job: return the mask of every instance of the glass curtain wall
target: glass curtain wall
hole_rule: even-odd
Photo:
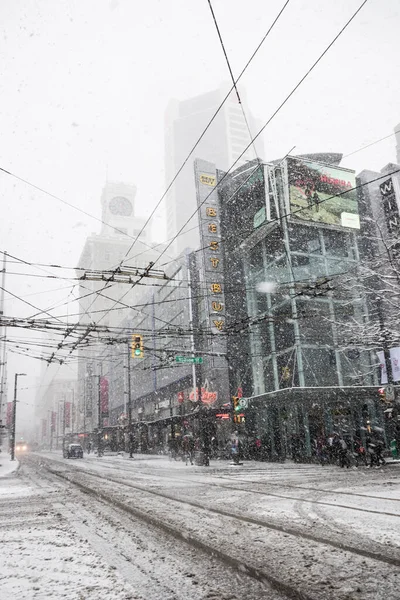
[[[254,389],[254,395],[283,388],[299,386],[299,367],[301,363],[305,387],[372,384],[368,373],[369,355],[342,350],[338,345],[337,338],[338,328],[345,327],[348,319],[363,319],[365,314],[363,300],[335,287],[335,276],[353,270],[357,265],[357,245],[355,233],[299,224],[291,222],[289,226],[289,248],[285,248],[282,232],[279,225],[247,252],[245,265],[248,312],[251,318],[250,333]],[[324,278],[333,277],[329,285],[324,285]],[[297,344],[295,338],[296,330],[300,338]],[[299,364],[298,352],[303,360]]]

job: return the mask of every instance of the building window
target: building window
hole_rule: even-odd
[[[263,245],[261,241],[251,249],[249,255],[249,265],[251,273],[259,273],[263,268]]]
[[[291,258],[292,262],[293,276],[295,281],[303,281],[314,280],[326,275],[326,269],[324,259],[311,255],[292,254]]]
[[[337,372],[335,354],[332,349],[302,348],[303,367],[305,380],[305,385],[310,387],[319,386],[323,387],[330,386],[337,386],[338,384]]]
[[[329,302],[311,299],[309,300],[297,300],[297,309],[301,343],[317,346],[322,345],[333,346],[333,333],[329,310]]]
[[[325,252],[328,256],[339,257],[352,257],[351,239],[349,234],[344,232],[323,230],[323,235],[325,248]]]
[[[295,225],[291,225],[289,229],[289,241],[291,252],[302,252],[308,254],[322,254],[322,250],[318,228]]]
[[[277,366],[279,382],[279,388],[281,389],[299,385],[297,377],[298,372],[296,356],[296,352],[293,348],[290,352],[283,353],[277,356]]]

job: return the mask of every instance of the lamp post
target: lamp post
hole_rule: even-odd
[[[11,432],[11,460],[14,461],[15,459],[15,443],[16,421],[16,414],[17,392],[17,382],[19,376],[26,376],[26,373],[16,373],[15,376],[14,394],[13,407],[12,427]]]

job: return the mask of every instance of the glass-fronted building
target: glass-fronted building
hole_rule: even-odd
[[[225,178],[220,195],[222,215],[226,276],[227,329],[230,367],[232,375],[231,394],[240,386],[249,400],[244,434],[263,439],[266,457],[275,458],[294,454],[294,446],[301,447],[304,457],[310,457],[317,439],[336,431],[352,440],[356,437],[365,438],[366,421],[384,422],[383,409],[379,401],[376,356],[347,335],[351,324],[368,324],[368,312],[362,286],[358,284],[360,261],[359,251],[360,225],[354,172],[338,167],[341,155],[314,155],[301,157],[288,157],[281,161],[266,165],[253,161]]]

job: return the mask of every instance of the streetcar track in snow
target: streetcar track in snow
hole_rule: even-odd
[[[269,573],[229,554],[188,534],[186,531],[182,531],[160,519],[129,505],[102,491],[97,488],[93,488],[84,483],[72,480],[69,476],[72,472],[61,473],[52,469],[45,465],[46,471],[56,477],[66,481],[97,500],[102,501],[158,529],[200,551],[215,557],[225,564],[236,569],[242,574],[272,588],[292,600],[316,600],[316,596],[299,590],[297,586],[292,586],[280,580]],[[81,470],[76,470],[75,473],[81,475],[89,475],[107,482],[112,480]],[[53,461],[58,463],[61,461]]]
[[[387,511],[382,511],[361,507],[357,507],[349,505],[326,501],[287,495],[264,491],[264,490],[251,489],[224,484],[213,481],[207,481],[190,478],[185,478],[165,473],[159,473],[157,469],[157,475],[167,478],[173,479],[177,481],[195,483],[199,485],[208,485],[224,489],[246,493],[279,498],[300,502],[318,504],[325,506],[342,509],[400,518],[400,513],[395,513]],[[243,485],[250,483],[254,485],[271,485],[275,487],[288,487],[297,489],[306,492],[312,491],[332,495],[340,494],[360,497],[366,499],[376,499],[381,501],[396,502],[400,502],[400,499],[361,494],[332,490],[323,489],[285,484],[280,485],[275,483],[265,482],[243,481]],[[115,470],[115,467],[110,465],[101,465],[110,470]],[[143,471],[139,471],[139,475],[151,477],[151,474],[143,473]],[[220,476],[219,479],[230,480],[232,478]]]
[[[56,485],[65,495],[66,483],[76,487],[79,492],[89,496],[95,500],[102,506],[112,510],[109,515],[103,513],[103,508],[99,513],[104,521],[114,521],[118,514],[131,521],[132,517],[155,527],[156,531],[163,530],[174,538],[173,544],[175,549],[177,537],[185,545],[191,542],[184,536],[179,536],[160,526],[161,522],[152,522],[139,511],[138,514],[127,506],[97,489],[92,489],[79,482],[74,481],[49,468],[42,463],[38,464],[34,461],[29,461],[29,467],[33,470],[42,478],[52,485]],[[135,577],[145,577],[146,581],[141,584],[147,591],[144,596],[160,600],[165,598],[178,599],[173,589],[160,581],[156,570],[150,569],[146,566],[146,560],[134,559],[128,555],[122,540],[120,544],[117,534],[117,540],[113,542],[114,554],[111,558],[111,562],[117,569],[121,569],[122,575],[134,585],[135,579],[129,571],[129,565],[137,571]],[[202,586],[208,588],[200,598],[207,598],[224,600],[225,596],[219,588],[215,590],[211,589],[216,586],[216,581],[220,584],[224,583],[228,600],[240,600],[232,587],[232,581],[235,581],[235,570],[231,574],[229,582],[224,580],[228,577],[226,573],[226,566],[238,568],[238,564],[233,561],[223,560],[223,556],[214,551],[216,562],[212,556],[210,566],[214,576],[214,583],[209,581],[210,570],[206,570],[206,575],[202,574],[203,569],[198,565],[198,554],[189,555],[185,554],[190,559],[189,568],[193,569],[193,561],[198,567],[200,572],[195,577],[203,577]],[[244,584],[243,575],[249,575],[250,587],[249,592],[254,599],[267,597],[273,600],[283,600],[282,593],[286,585],[279,582],[274,583],[271,579],[263,576],[257,577],[253,574],[239,567],[241,575],[240,584],[242,588]],[[97,510],[88,513],[88,509],[84,508],[83,513],[84,519],[83,524],[92,519],[92,528],[84,526],[84,533],[90,540],[94,549],[107,561],[107,553],[103,552],[101,546],[105,540],[110,544],[110,534],[99,532],[96,521]],[[59,498],[54,506],[60,506],[60,510],[71,514],[75,529],[79,530],[81,525],[73,513],[75,507],[74,500],[65,501]],[[316,600],[306,594],[297,593],[288,586],[283,597],[295,600]],[[202,550],[210,560],[210,546],[203,548],[199,545],[192,543],[192,552]],[[23,476],[32,481],[36,481],[30,472],[24,472]],[[164,545],[168,547],[167,553],[172,552],[171,542],[165,541]],[[168,567],[168,583],[172,575],[170,567]],[[157,534],[157,548],[161,540]],[[156,584],[157,589],[149,590],[154,584]],[[223,566],[221,574],[221,567],[216,566],[222,562]],[[147,541],[148,531],[143,536]],[[261,590],[256,590],[255,586],[261,586]],[[184,574],[180,576],[184,579],[188,577]],[[128,526],[126,535],[130,535]],[[188,581],[192,581],[193,572]],[[180,589],[181,594],[186,590]],[[121,525],[117,517],[117,524]],[[175,584],[181,586],[182,584],[175,582]],[[116,527],[116,521],[112,526]],[[167,596],[165,592],[172,594]],[[193,582],[199,584],[198,580]],[[121,558],[124,564],[121,565]]]
[[[343,490],[329,489],[275,482],[268,480],[264,481],[244,480],[218,474],[218,478],[228,481],[238,481],[244,485],[248,484],[273,486],[279,488],[292,488],[298,490],[307,492],[312,491],[329,494],[353,496],[366,499],[373,499],[394,502],[400,502],[400,498],[391,498],[354,492],[347,492]],[[147,473],[141,469],[138,474],[152,476],[155,472],[162,477],[167,478],[173,478],[182,481],[189,481],[204,484],[222,487],[226,486],[211,481],[191,480],[167,473],[163,473],[161,468],[145,466],[150,470]],[[103,467],[112,470],[116,468],[121,468],[121,464],[107,464],[103,463]],[[261,493],[261,491],[250,489],[245,491]],[[264,470],[258,471],[264,475],[269,473]],[[289,499],[302,500],[298,498],[290,498],[287,496],[281,496]],[[241,491],[243,488],[232,488]],[[272,495],[267,492],[262,492],[267,495]],[[206,474],[212,476],[213,473]],[[356,506],[352,508],[356,511]],[[135,474],[139,471],[134,470]],[[311,476],[315,477],[314,472]],[[139,463],[130,463],[134,465]],[[337,506],[335,503],[331,506]],[[287,469],[288,473],[291,470]],[[400,516],[397,513],[395,516]],[[388,516],[394,516],[389,514]]]
[[[316,543],[329,546],[390,565],[400,567],[400,557],[389,556],[376,552],[331,539],[305,532],[292,527],[287,527],[270,521],[262,520],[249,516],[241,515],[219,508],[205,506],[193,500],[178,498],[170,494],[156,490],[151,490],[142,486],[114,477],[105,477],[98,473],[93,472],[86,469],[77,469],[75,473],[88,475],[106,482],[116,483],[119,485],[134,489],[148,495],[152,495],[208,512],[272,530],[299,538],[303,538]],[[60,474],[59,472],[49,469],[53,474],[68,480],[68,476]],[[66,466],[62,461],[55,460],[56,463]],[[69,475],[73,471],[67,471]]]

